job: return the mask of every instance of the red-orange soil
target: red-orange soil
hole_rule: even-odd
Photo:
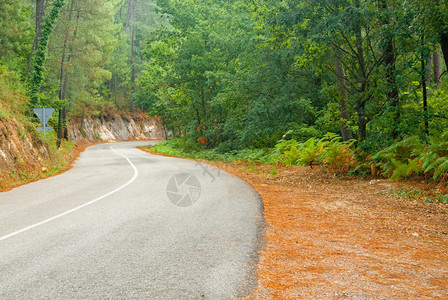
[[[428,203],[418,200],[405,200],[392,196],[388,191],[392,189],[405,189],[411,187],[427,188],[420,182],[392,182],[385,180],[366,180],[356,177],[339,178],[319,168],[299,167],[278,167],[272,172],[272,167],[262,166],[250,167],[246,164],[211,163],[244,179],[254,186],[263,198],[266,224],[265,242],[260,253],[258,272],[258,287],[248,299],[308,299],[312,298],[387,299],[448,298],[448,207],[442,204]]]

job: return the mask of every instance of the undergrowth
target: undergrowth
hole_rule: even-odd
[[[373,154],[365,153],[353,146],[354,140],[343,142],[339,136],[333,133],[328,133],[321,139],[311,138],[302,143],[295,140],[280,140],[274,148],[266,149],[258,149],[252,148],[224,153],[220,153],[213,149],[207,149],[202,145],[196,143],[185,137],[171,139],[152,147],[152,151],[168,155],[186,157],[196,159],[227,161],[238,161],[255,162],[272,165],[324,166],[328,169],[337,173],[347,173],[360,175],[387,178],[391,180],[399,180],[420,177],[436,183],[446,184],[448,177],[448,131],[437,137],[434,137],[426,141],[417,136],[407,137]]]
[[[417,136],[408,137],[391,145],[372,155],[367,156],[353,171],[353,173],[364,174],[370,173],[371,175],[398,180],[421,176],[428,180],[431,179],[436,182],[446,183],[448,179],[448,131],[437,137],[433,137],[427,142],[423,141]]]
[[[256,162],[271,165],[281,164],[289,166],[292,165],[311,166],[316,165],[324,165],[330,169],[340,172],[347,172],[356,165],[356,161],[354,157],[354,151],[351,147],[354,141],[345,142],[341,142],[341,138],[335,134],[329,133],[319,140],[312,138],[302,144],[294,140],[282,140],[273,148],[259,149],[251,148],[224,153],[220,153],[213,149],[207,149],[203,146],[193,142],[185,137],[175,138],[150,147],[151,151],[167,155],[184,157],[196,159],[228,161],[233,161]]]

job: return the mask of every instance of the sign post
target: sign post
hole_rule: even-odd
[[[50,132],[52,131],[52,127],[50,126],[46,126],[50,118],[54,111],[54,108],[34,108],[33,110],[43,125],[42,127],[37,127],[37,130],[45,132],[44,133],[44,139],[45,137],[46,132]]]

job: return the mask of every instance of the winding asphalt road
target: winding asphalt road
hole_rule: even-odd
[[[247,295],[254,286],[258,250],[263,223],[262,205],[258,194],[242,180],[210,166],[187,160],[151,155],[135,148],[151,142],[128,142],[97,145],[86,148],[72,169],[64,174],[29,184],[5,193],[0,193],[0,299],[38,299],[42,298],[73,299],[87,298],[154,299],[227,299]]]

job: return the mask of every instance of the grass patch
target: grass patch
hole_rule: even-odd
[[[202,160],[215,161],[234,162],[243,161],[252,163],[257,162],[267,164],[274,164],[278,161],[278,157],[275,153],[275,149],[246,149],[239,151],[234,151],[226,153],[220,153],[214,149],[207,149],[203,146],[196,143],[192,142],[185,138],[173,138],[159,143],[154,146],[149,146],[145,148],[156,153],[172,156],[188,158]]]
[[[402,200],[415,200],[422,201],[430,203],[437,203],[448,204],[448,194],[444,194],[444,193],[436,189],[432,189],[428,191],[417,189],[406,190],[400,189],[399,190],[389,189],[387,193]]]

